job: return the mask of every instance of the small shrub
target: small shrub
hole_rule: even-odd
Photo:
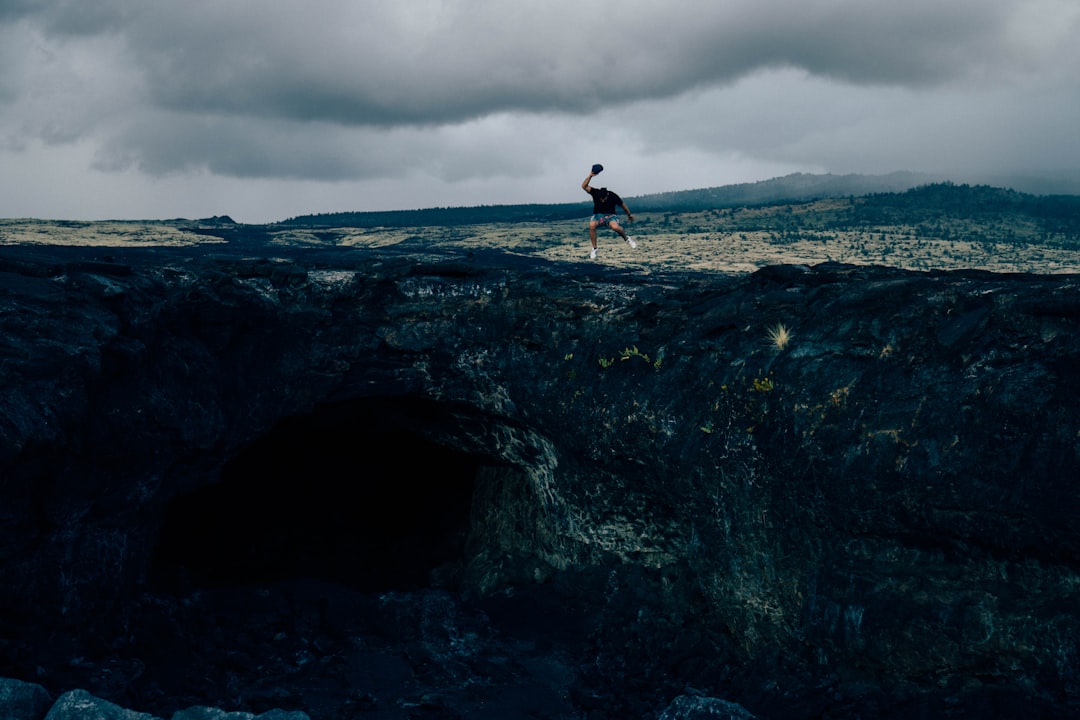
[[[752,387],[755,392],[762,393],[767,393],[772,391],[775,387],[775,385],[771,379],[767,377],[762,378],[756,378],[753,380]]]
[[[778,351],[782,351],[786,349],[792,339],[793,335],[789,329],[782,323],[778,323],[767,330],[767,342]]]

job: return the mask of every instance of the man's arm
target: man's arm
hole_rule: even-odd
[[[591,195],[591,191],[590,182],[593,177],[595,177],[596,173],[590,172],[586,179],[583,181],[582,186],[583,190]]]
[[[630,211],[625,202],[621,202],[621,206],[627,216],[628,220],[633,221],[633,215]]]

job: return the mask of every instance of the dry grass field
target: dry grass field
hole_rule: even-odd
[[[884,265],[916,270],[977,268],[1001,273],[1017,272],[1052,274],[1080,272],[1080,254],[1074,251],[1042,245],[1031,237],[1029,242],[1016,242],[1016,229],[944,225],[942,231],[949,238],[919,236],[915,228],[900,226],[877,227],[858,231],[800,230],[795,238],[770,230],[749,228],[769,209],[754,209],[735,212],[641,213],[626,227],[639,245],[633,250],[609,229],[598,231],[598,260],[590,261],[587,219],[540,223],[507,223],[448,227],[384,228],[323,228],[316,231],[291,229],[274,232],[274,242],[289,245],[317,245],[330,244],[363,247],[398,245],[420,248],[498,248],[551,260],[595,262],[636,268],[642,272],[686,269],[744,274],[772,264],[815,264],[832,261],[854,264]]]
[[[815,264],[831,261],[854,264],[884,265],[916,270],[979,269],[1004,273],[1062,274],[1080,272],[1079,253],[1052,243],[1041,243],[1034,228],[1025,227],[1022,221],[979,225],[970,221],[936,220],[932,228],[901,225],[829,229],[825,221],[842,201],[823,201],[816,203],[682,213],[641,213],[627,227],[639,245],[633,250],[608,229],[599,230],[599,259],[590,261],[586,219],[549,222],[497,223],[455,226],[375,228],[265,226],[271,246],[306,247],[333,245],[366,248],[397,246],[403,249],[500,249],[555,261],[594,262],[636,269],[644,273],[671,270],[694,270],[744,274],[772,264]],[[69,222],[32,220],[0,220],[0,246],[16,244],[146,247],[221,243],[194,221]]]
[[[184,246],[207,243],[224,242],[217,238],[201,235],[185,228],[193,223],[162,221],[100,221],[94,222],[0,219],[0,245],[58,245],[96,247],[149,247]]]

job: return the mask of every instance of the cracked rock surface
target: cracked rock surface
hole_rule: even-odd
[[[962,271],[922,273],[835,264],[769,267],[752,274],[652,273],[524,258],[511,253],[237,247],[203,248],[0,248],[0,672],[31,718],[75,690],[123,709],[165,718],[200,707],[247,713],[303,713],[312,718],[941,717],[1058,717],[1078,711],[1080,410],[1080,278]]]

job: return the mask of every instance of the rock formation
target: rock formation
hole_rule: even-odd
[[[41,685],[55,698],[74,689],[160,718],[192,706],[360,717],[525,717],[539,707],[550,718],[744,717],[1054,717],[1080,710],[1080,492],[1080,278],[904,271],[839,265],[769,267],[746,277],[685,273],[647,274],[498,254],[256,248],[125,250],[0,247],[0,675]]]

